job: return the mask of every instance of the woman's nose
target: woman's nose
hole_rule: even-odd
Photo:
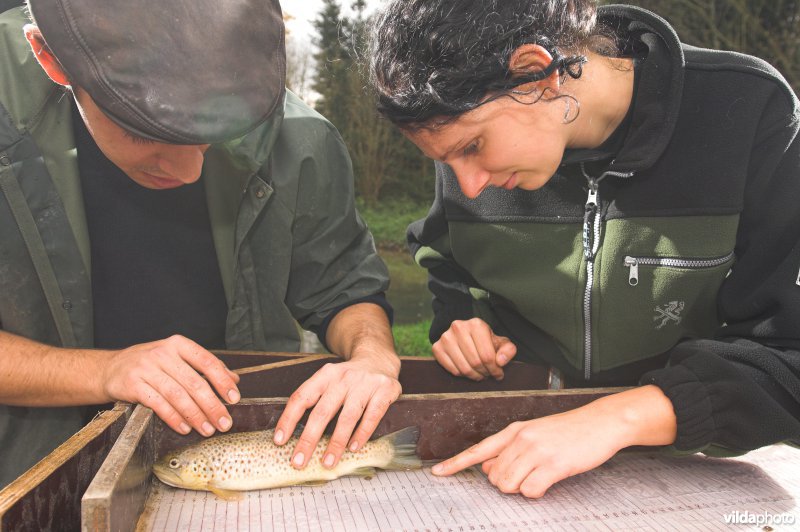
[[[456,174],[459,185],[464,195],[471,199],[475,198],[490,184],[491,178],[491,173],[481,168],[469,165],[459,165],[458,167],[454,166],[453,169]]]

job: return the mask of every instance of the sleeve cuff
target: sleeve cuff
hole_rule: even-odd
[[[703,451],[712,441],[716,430],[714,423],[712,404],[705,385],[698,379],[696,375],[684,366],[678,365],[652,371],[645,374],[639,382],[643,385],[657,385],[672,402],[677,421],[677,434],[676,439],[672,447],[677,451],[683,453]]]

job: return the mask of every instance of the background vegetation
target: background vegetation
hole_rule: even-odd
[[[363,33],[369,22],[365,17],[366,0],[356,0],[350,6],[355,15],[344,17],[340,0],[325,0],[314,24],[316,52],[312,55],[289,51],[288,85],[311,103],[337,126],[349,148],[353,160],[360,211],[375,235],[379,250],[389,266],[393,281],[389,296],[396,309],[395,334],[400,355],[429,354],[427,335],[430,313],[429,297],[425,289],[425,272],[414,265],[403,251],[405,247],[405,229],[410,222],[424,216],[433,197],[433,164],[422,156],[410,142],[376,114],[358,52],[362,47]],[[626,3],[643,7],[659,14],[674,26],[683,42],[697,46],[738,51],[761,57],[780,70],[797,92],[800,87],[800,0],[631,0],[626,2],[601,0],[601,3]]]

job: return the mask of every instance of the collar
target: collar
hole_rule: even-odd
[[[608,169],[621,172],[633,172],[650,167],[658,160],[671,140],[678,117],[682,98],[685,62],[682,46],[674,29],[662,18],[642,8],[624,5],[611,5],[598,8],[599,22],[610,28],[618,38],[623,56],[633,57],[636,65],[636,83],[631,108],[626,118],[615,133],[601,146],[592,150],[568,150],[561,164],[570,164],[614,158]],[[625,136],[621,146],[609,146],[611,139],[617,140],[620,133]]]

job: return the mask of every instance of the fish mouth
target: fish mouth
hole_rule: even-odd
[[[155,464],[153,467],[153,471],[157,478],[162,482],[173,487],[180,488],[185,488],[187,483],[183,482],[179,474],[166,466],[159,464]]]

